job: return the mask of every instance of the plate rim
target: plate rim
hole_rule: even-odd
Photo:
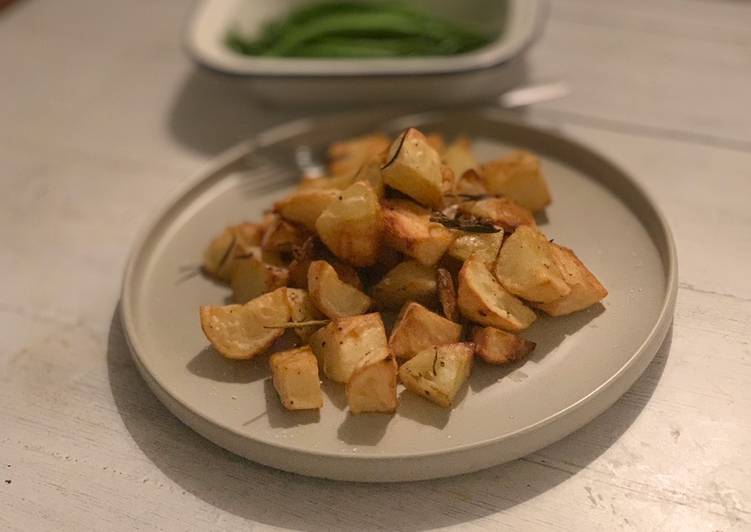
[[[671,325],[678,287],[678,263],[676,246],[667,219],[649,193],[631,175],[598,151],[558,131],[509,116],[495,108],[481,108],[462,112],[475,114],[482,119],[523,128],[566,143],[608,165],[625,179],[650,209],[658,222],[657,233],[662,235],[664,241],[662,246],[650,235],[661,256],[666,281],[665,292],[657,319],[643,341],[624,364],[605,381],[577,401],[538,421],[503,435],[444,449],[406,453],[391,453],[386,455],[365,452],[354,454],[291,447],[271,441],[260,440],[197,411],[170,391],[142,358],[139,350],[143,350],[135,333],[133,292],[134,278],[138,264],[151,239],[166,217],[208,179],[222,169],[240,160],[254,150],[280,140],[308,127],[321,119],[330,120],[350,116],[367,116],[371,111],[330,113],[321,117],[307,117],[282,123],[267,129],[250,139],[243,141],[214,157],[193,176],[176,187],[161,206],[140,229],[132,245],[122,279],[119,307],[120,322],[132,357],[139,371],[151,390],[170,412],[190,427],[218,445],[228,448],[209,435],[179,414],[165,400],[165,396],[190,415],[234,437],[284,452],[343,461],[370,462],[392,462],[410,459],[461,454],[500,444],[561,421],[579,411],[612,387],[644,357],[647,350],[652,349],[646,367],[662,344]],[[426,117],[450,115],[456,111],[439,110],[386,116],[382,122],[389,123],[410,119],[418,121]],[[613,401],[597,410],[591,419],[599,415],[612,406]],[[555,440],[562,438],[583,426],[586,422],[579,424]],[[251,456],[229,449],[233,452],[255,461]],[[628,389],[643,371],[642,369],[624,391]],[[353,478],[351,474],[328,478]],[[286,469],[279,464],[265,464],[278,468]],[[305,472],[319,476],[328,475]],[[300,472],[296,468],[286,470]]]

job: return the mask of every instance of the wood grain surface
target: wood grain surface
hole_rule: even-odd
[[[298,115],[301,110],[261,108],[233,81],[197,73],[181,51],[178,37],[190,6],[185,2],[127,2],[72,0],[64,2],[21,1],[0,13],[0,293],[0,530],[231,530],[282,529],[418,530],[452,528],[467,530],[751,530],[751,239],[751,31],[751,3],[686,0],[637,1],[555,0],[545,36],[529,55],[529,76],[534,80],[566,79],[574,91],[568,98],[527,110],[528,118],[553,126],[603,152],[636,176],[666,213],[678,243],[681,282],[674,324],[657,357],[635,386],[610,410],[568,438],[523,459],[479,473],[435,481],[390,485],[347,484],[303,478],[258,466],[227,453],[184,427],[149,392],[130,360],[116,314],[121,273],[136,232],[170,193],[218,152],[268,126]]]

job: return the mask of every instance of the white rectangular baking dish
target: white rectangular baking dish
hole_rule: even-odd
[[[491,44],[468,54],[418,58],[340,59],[257,58],[241,55],[226,46],[224,41],[229,28],[236,28],[248,35],[256,34],[268,22],[296,6],[312,0],[203,0],[197,4],[186,29],[185,42],[188,52],[197,63],[215,72],[238,77],[245,82],[260,96],[278,103],[358,103],[388,101],[466,101],[496,94],[522,81],[521,56],[540,33],[547,13],[547,2],[542,0],[467,0],[460,2],[449,0],[412,0],[414,5],[446,17],[465,22],[497,36]]]

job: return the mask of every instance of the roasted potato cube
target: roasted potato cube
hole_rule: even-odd
[[[319,369],[322,370],[324,366],[323,352],[326,345],[329,334],[325,326],[318,329],[309,336],[307,340],[309,346],[317,359]]]
[[[370,184],[374,192],[380,200],[384,195],[384,185],[381,168],[385,158],[381,155],[376,155],[365,162],[361,168],[357,172],[354,178],[353,182],[362,181]]]
[[[398,366],[393,356],[387,348],[378,348],[365,355],[353,372],[346,385],[346,394],[349,408],[351,413],[356,414],[369,412],[378,413],[394,413],[397,405],[396,386]]]
[[[479,166],[472,149],[471,142],[465,135],[456,139],[450,144],[442,154],[442,158],[444,162],[453,172],[458,177],[462,176],[465,172]]]
[[[553,301],[568,295],[571,291],[552,255],[553,246],[540,231],[527,226],[520,226],[512,235],[508,237],[501,248],[495,268],[495,275],[507,291],[517,296],[533,302],[543,303]]]
[[[527,328],[536,318],[536,314],[518,299],[506,291],[483,262],[471,256],[462,267],[459,274],[458,287],[458,305],[463,316],[470,320],[483,325],[492,326],[513,332]]]
[[[455,236],[451,231],[439,223],[430,221],[431,212],[407,200],[384,200],[383,205],[384,239],[386,244],[396,250],[416,259],[423,264],[431,266],[439,261],[453,241]]]
[[[290,317],[292,322],[304,322],[322,319],[324,316],[315,306],[307,291],[299,288],[288,288],[286,292],[287,301],[290,311]],[[320,326],[312,325],[295,328],[295,332],[303,341],[307,341],[310,337]]]
[[[367,161],[372,157],[377,155],[388,149],[390,141],[388,137],[380,133],[375,133],[332,143],[328,148],[329,168],[329,173],[333,176],[353,176],[362,166]]]
[[[474,201],[463,202],[459,206],[459,212],[492,222],[495,225],[501,227],[505,230],[511,232],[518,226],[523,225],[536,226],[533,214],[527,209],[519,205],[507,198],[496,198],[492,197]]]
[[[456,291],[454,286],[452,274],[444,268],[439,268],[436,273],[437,287],[439,300],[444,316],[451,321],[457,323],[461,321],[461,316],[458,308]]]
[[[339,199],[342,192],[335,189],[307,189],[296,192],[285,198],[277,202],[274,206],[274,210],[286,220],[303,225],[306,228],[311,231],[316,231],[316,222],[319,217],[326,209],[331,204]]]
[[[314,350],[318,350],[323,361],[324,372],[332,381],[344,383],[348,382],[353,373],[363,359],[370,353],[376,350],[388,348],[384,325],[378,312],[364,315],[335,319],[314,334],[311,338]]]
[[[363,291],[363,284],[358,273],[357,269],[347,264],[333,258],[327,261],[335,270],[341,281],[355,288],[360,291]]]
[[[429,145],[440,155],[442,155],[446,148],[445,139],[443,135],[439,133],[434,132],[430,132],[425,135],[426,140]]]
[[[288,323],[290,319],[290,312],[286,298],[286,288],[282,287],[272,292],[260,296],[242,305],[237,304],[222,306],[211,305],[200,307],[200,317],[202,330],[215,349],[229,359],[250,359],[268,349],[285,331],[280,328],[267,328]]]
[[[490,193],[504,195],[520,205],[534,212],[541,211],[552,202],[547,183],[541,171],[539,159],[534,155],[525,151],[515,151],[501,158],[484,164],[478,169]]]
[[[325,261],[313,261],[308,270],[308,288],[310,297],[317,308],[328,317],[333,318],[362,314],[370,308],[372,301],[368,296],[341,280],[333,267]]]
[[[444,195],[450,195],[454,193],[456,185],[457,179],[455,175],[451,169],[447,166],[442,164],[441,166],[442,186],[442,190]]]
[[[473,329],[472,340],[476,346],[475,353],[484,361],[490,364],[501,365],[513,362],[523,358],[533,351],[536,346],[534,342],[529,341],[518,336],[493,327],[476,327]]]
[[[233,261],[230,280],[234,301],[239,304],[243,304],[263,294],[274,290],[287,284],[289,272],[284,268],[265,263],[261,260],[262,254],[256,247],[257,252],[237,257]]]
[[[431,347],[418,353],[399,368],[399,378],[408,390],[421,396],[428,400],[445,408],[451,408],[457,394],[469,377],[473,362],[474,345],[470,343],[455,343],[441,346]]]
[[[268,228],[275,219],[277,215],[272,212],[264,212],[260,222],[256,224],[259,228],[260,234],[257,242],[251,245],[259,245],[263,235]]]
[[[307,288],[307,275],[308,269],[313,260],[319,257],[321,244],[319,240],[316,236],[311,236],[302,244],[298,246],[294,246],[292,250],[292,260],[288,266],[289,272],[289,286],[300,288]]]
[[[383,245],[379,254],[379,258],[377,263],[369,267],[357,270],[359,274],[363,279],[365,284],[371,287],[382,279],[391,270],[405,260],[405,257],[398,251],[388,246]]]
[[[504,231],[502,229],[495,233],[482,233],[462,232],[454,241],[448,250],[448,255],[457,259],[463,262],[474,256],[491,268],[494,263],[500,250],[503,240]]]
[[[294,247],[302,245],[310,235],[309,233],[300,227],[290,223],[278,216],[274,216],[263,235],[261,246],[263,250],[281,253],[290,253]]]
[[[233,258],[233,266],[235,261],[250,257],[254,257],[269,265],[276,266],[285,267],[286,263],[279,252],[272,250],[266,250],[257,245],[248,245],[239,243],[235,246],[235,250]]]
[[[231,269],[236,247],[236,238],[231,228],[227,228],[218,236],[212,240],[204,252],[204,258],[202,268],[205,273],[220,281],[229,282],[231,274]]]
[[[304,177],[298,186],[298,191],[307,191],[319,189],[326,189],[343,190],[349,186],[354,182],[354,175],[341,175],[332,177],[327,176],[321,177]]]
[[[427,305],[435,305],[437,290],[436,271],[434,267],[424,265],[414,260],[409,260],[400,263],[388,272],[371,290],[371,294],[378,307],[384,309],[399,309],[406,301],[415,301]]]
[[[489,192],[482,177],[478,173],[476,169],[469,169],[459,176],[456,182],[454,192],[457,194],[476,196],[481,196],[489,194]]]
[[[387,161],[382,168],[382,175],[385,184],[405,194],[423,205],[437,209],[443,207],[443,181],[440,156],[428,142],[424,135],[414,128],[410,128],[402,133],[391,145],[387,157]]]
[[[264,231],[258,224],[243,223],[225,228],[222,233],[212,240],[204,253],[203,271],[216,279],[226,282],[230,281],[233,260],[238,246],[259,246]]]
[[[391,350],[397,357],[405,359],[411,358],[417,353],[433,346],[455,343],[460,341],[462,332],[462,325],[453,322],[429,310],[418,303],[410,302],[405,305],[401,311],[389,339],[389,346]]]
[[[361,181],[355,183],[341,193],[336,201],[329,205],[316,221],[316,229],[321,240],[333,254],[351,265],[360,267],[369,266],[377,262],[382,240],[382,215],[378,198],[369,183]]]
[[[290,263],[288,269],[289,275],[288,282],[288,286],[305,289],[307,289],[307,273],[312,260],[305,260],[293,259]]]
[[[317,360],[310,348],[307,346],[299,348],[272,354],[269,360],[273,385],[278,394],[282,404],[286,409],[291,410],[320,409],[323,405],[323,400],[320,385]]]
[[[288,267],[289,271],[289,286],[293,286],[299,288],[307,288],[308,278],[308,270],[311,263],[315,260],[326,260],[336,271],[342,281],[362,291],[363,289],[363,284],[356,269],[349,265],[337,259],[329,252],[325,248],[317,237],[310,237],[300,246],[293,247],[292,254],[293,258]]]
[[[588,307],[605,298],[608,292],[598,280],[578,258],[571,249],[551,243],[552,249],[552,254],[554,261],[563,275],[564,280],[571,290],[569,294],[563,298],[536,306],[552,316],[558,316],[568,314]]]

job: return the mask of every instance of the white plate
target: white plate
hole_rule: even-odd
[[[125,274],[121,304],[123,323],[136,363],[151,389],[178,418],[220,446],[260,463],[303,474],[338,479],[366,481],[413,480],[464,473],[515,459],[549,444],[576,430],[607,408],[630,387],[651,360],[668,331],[675,299],[677,266],[673,241],[665,220],[637,184],[615,166],[587,148],[555,134],[503,119],[489,111],[427,114],[382,122],[376,114],[342,115],[315,121],[302,121],[276,128],[226,153],[167,205],[137,244]],[[184,266],[198,264],[208,239],[228,224],[255,219],[297,179],[296,158],[319,154],[330,141],[378,128],[394,132],[408,124],[449,134],[466,133],[475,139],[481,159],[493,157],[517,146],[539,153],[555,199],[542,226],[548,236],[574,249],[611,292],[604,305],[562,318],[543,318],[524,334],[539,344],[530,359],[507,369],[476,364],[465,398],[450,412],[403,392],[396,416],[348,415],[341,387],[326,384],[325,406],[319,414],[284,412],[268,381],[266,356],[250,362],[229,362],[210,350],[199,326],[198,305],[223,302],[229,291],[197,275],[184,280]]]

